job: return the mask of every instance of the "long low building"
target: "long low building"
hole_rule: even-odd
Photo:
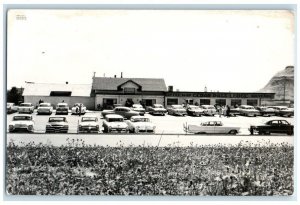
[[[74,104],[79,102],[84,104],[89,110],[110,108],[116,104],[122,105],[141,104],[145,106],[150,106],[154,104],[161,104],[165,106],[176,104],[194,104],[199,105],[208,104],[213,105],[217,104],[234,106],[243,104],[248,105],[259,106],[265,101],[274,99],[275,93],[259,93],[255,92],[251,93],[239,92],[193,92],[173,91],[172,86],[167,89],[164,79],[148,78],[125,78],[93,77],[93,81],[91,85],[65,84],[54,84],[32,83],[26,83],[23,94],[25,102],[30,102],[36,104],[41,100],[45,102],[49,102],[54,106],[60,102],[66,102],[71,106]]]

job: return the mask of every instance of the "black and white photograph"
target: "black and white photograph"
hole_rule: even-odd
[[[32,195],[71,196],[77,195],[112,196],[198,196],[200,200],[206,196],[294,196],[294,134],[296,130],[294,107],[294,93],[295,41],[295,10],[267,10],[133,9],[9,9],[7,13],[6,52],[6,90],[5,191],[8,196]]]

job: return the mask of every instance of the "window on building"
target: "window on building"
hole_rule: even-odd
[[[68,91],[51,91],[50,94],[50,96],[71,96],[72,92]]]
[[[156,104],[156,99],[142,99],[142,104],[145,106],[153,106],[151,105]]]
[[[200,99],[200,105],[210,105],[210,99]]]
[[[124,93],[131,94],[135,93],[136,88],[135,90],[135,88],[131,88],[125,87],[124,89]]]
[[[167,101],[167,105],[177,105],[178,103],[178,99],[176,98],[168,98]]]
[[[216,99],[216,104],[221,106],[225,106],[226,104],[226,99]]]
[[[258,100],[256,99],[247,99],[247,105],[256,106],[258,105]]]
[[[232,99],[231,102],[231,106],[237,107],[241,105],[242,101],[241,99]]]
[[[193,99],[187,99],[185,100],[187,104],[192,105],[193,105]]]

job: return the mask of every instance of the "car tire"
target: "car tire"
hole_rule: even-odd
[[[229,134],[236,135],[237,133],[237,131],[235,130],[231,130],[229,133]]]
[[[103,133],[108,133],[108,129],[105,127],[104,126]]]

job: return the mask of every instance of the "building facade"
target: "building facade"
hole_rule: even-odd
[[[83,103],[88,109],[93,110],[110,109],[116,105],[129,106],[133,104],[141,104],[146,107],[155,104],[161,104],[166,107],[173,104],[216,105],[228,105],[232,106],[241,105],[250,105],[257,106],[264,105],[264,102],[274,99],[275,93],[266,93],[224,92],[193,92],[173,91],[172,86],[167,89],[164,79],[148,78],[125,78],[93,77],[92,85],[57,84],[45,84],[29,83],[25,86],[23,94],[25,102],[30,102],[37,105],[40,100],[51,103],[54,108],[57,103],[64,101],[65,102],[72,106],[76,103]]]

